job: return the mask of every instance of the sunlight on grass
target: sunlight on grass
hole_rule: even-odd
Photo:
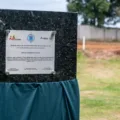
[[[80,107],[81,105],[80,111],[81,113],[80,120],[120,120],[120,61],[119,59],[101,60],[92,59],[85,57],[82,53],[78,52],[78,70],[77,75],[78,81],[80,88],[81,98]]]

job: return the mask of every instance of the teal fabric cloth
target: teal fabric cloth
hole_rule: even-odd
[[[0,120],[79,120],[79,90],[77,80],[71,80],[67,81],[56,82],[36,83],[0,83]]]

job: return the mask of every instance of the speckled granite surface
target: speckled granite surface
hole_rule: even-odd
[[[71,13],[51,12],[31,11],[13,10],[0,10],[0,81],[3,82],[45,82],[71,80],[75,78],[76,78],[76,60],[77,42],[77,14],[75,13]],[[56,74],[54,75],[9,75],[5,75],[5,44],[6,30],[41,30],[43,31],[48,30],[57,31],[55,43],[55,68]]]

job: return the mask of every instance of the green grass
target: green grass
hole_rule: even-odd
[[[81,99],[80,104],[80,120],[120,120],[120,59],[100,60],[92,59],[85,57],[82,53],[78,52],[78,65],[77,63],[78,69],[78,74],[77,72],[78,81],[80,88]]]

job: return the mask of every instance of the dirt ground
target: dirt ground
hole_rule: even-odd
[[[86,49],[87,50],[83,51],[86,56],[93,58],[100,59],[100,58],[104,59],[108,59],[112,57],[120,57],[120,42],[95,42],[87,41],[86,44]],[[82,51],[82,42],[79,42],[78,45],[78,50]]]

